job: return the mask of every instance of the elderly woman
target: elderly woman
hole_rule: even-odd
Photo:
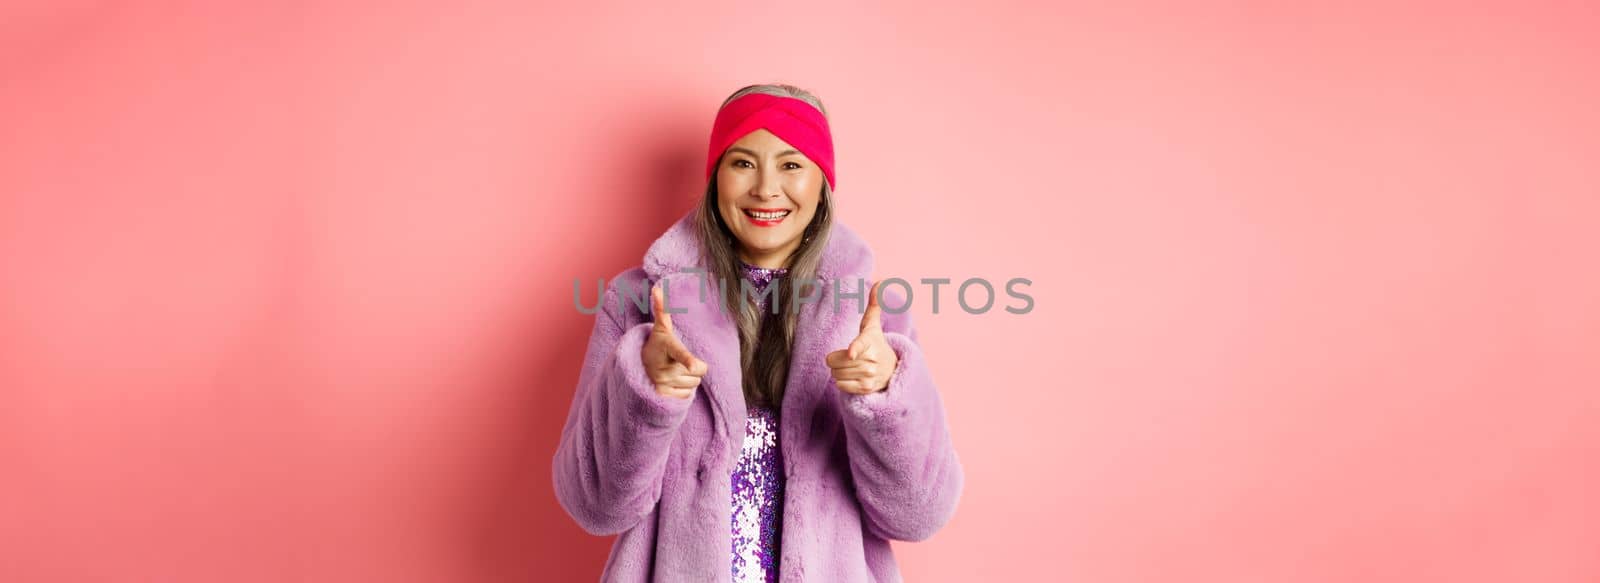
[[[618,534],[602,575],[605,581],[900,581],[889,540],[925,540],[952,518],[962,489],[963,471],[950,439],[945,413],[907,311],[886,313],[879,304],[903,305],[893,293],[881,300],[879,286],[866,287],[874,257],[862,239],[833,218],[831,198],[836,185],[832,140],[825,109],[816,97],[790,85],[757,85],[742,88],[724,101],[712,128],[703,201],[650,245],[641,264],[620,274],[606,287],[552,469],[558,502],[584,530],[597,535]]]

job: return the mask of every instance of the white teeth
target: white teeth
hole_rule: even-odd
[[[762,212],[750,210],[746,210],[747,214],[755,218],[765,220],[774,220],[782,218],[788,215],[791,211],[767,212]]]

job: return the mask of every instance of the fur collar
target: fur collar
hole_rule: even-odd
[[[695,211],[689,211],[652,244],[647,251],[642,266],[649,280],[667,288],[670,304],[683,310],[673,317],[677,336],[692,353],[712,364],[702,382],[702,391],[719,422],[715,424],[715,434],[705,456],[726,456],[719,464],[731,466],[739,454],[747,413],[742,392],[740,346],[734,322],[716,304],[716,293],[699,297],[704,280],[684,270],[705,267],[695,225]],[[861,238],[845,225],[835,221],[818,266],[817,279],[822,289],[816,302],[803,304],[794,334],[793,355],[783,405],[782,440],[797,444],[811,424],[810,417],[824,399],[837,399],[824,362],[826,352],[847,346],[859,331],[860,312],[847,309],[827,309],[839,294],[850,294],[859,300],[866,297],[862,289],[873,268],[873,254]]]

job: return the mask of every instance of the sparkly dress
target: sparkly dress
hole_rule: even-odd
[[[778,441],[779,414],[775,408],[747,404],[748,417],[740,456],[732,474],[732,570],[734,582],[777,582],[783,495],[783,463]],[[743,264],[744,275],[759,293],[773,280],[784,275],[787,270],[783,268],[763,268]],[[764,295],[761,305],[764,314],[770,307],[770,298]]]

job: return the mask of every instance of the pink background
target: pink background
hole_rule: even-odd
[[[704,143],[718,102],[744,83],[787,81],[815,90],[831,108],[839,152],[839,215],[876,246],[882,277],[1032,278],[1036,310],[1022,316],[916,309],[968,480],[956,518],[929,542],[896,545],[908,580],[1571,582],[1600,580],[1600,34],[1594,3],[1377,3],[1284,8],[1268,3],[984,3],[984,7],[845,3],[477,3],[255,3],[47,1],[0,7],[0,578],[6,581],[467,582],[595,579],[610,541],[582,533],[555,504],[548,469],[592,320],[572,308],[572,280],[607,277],[639,260],[646,245],[698,196]]]

